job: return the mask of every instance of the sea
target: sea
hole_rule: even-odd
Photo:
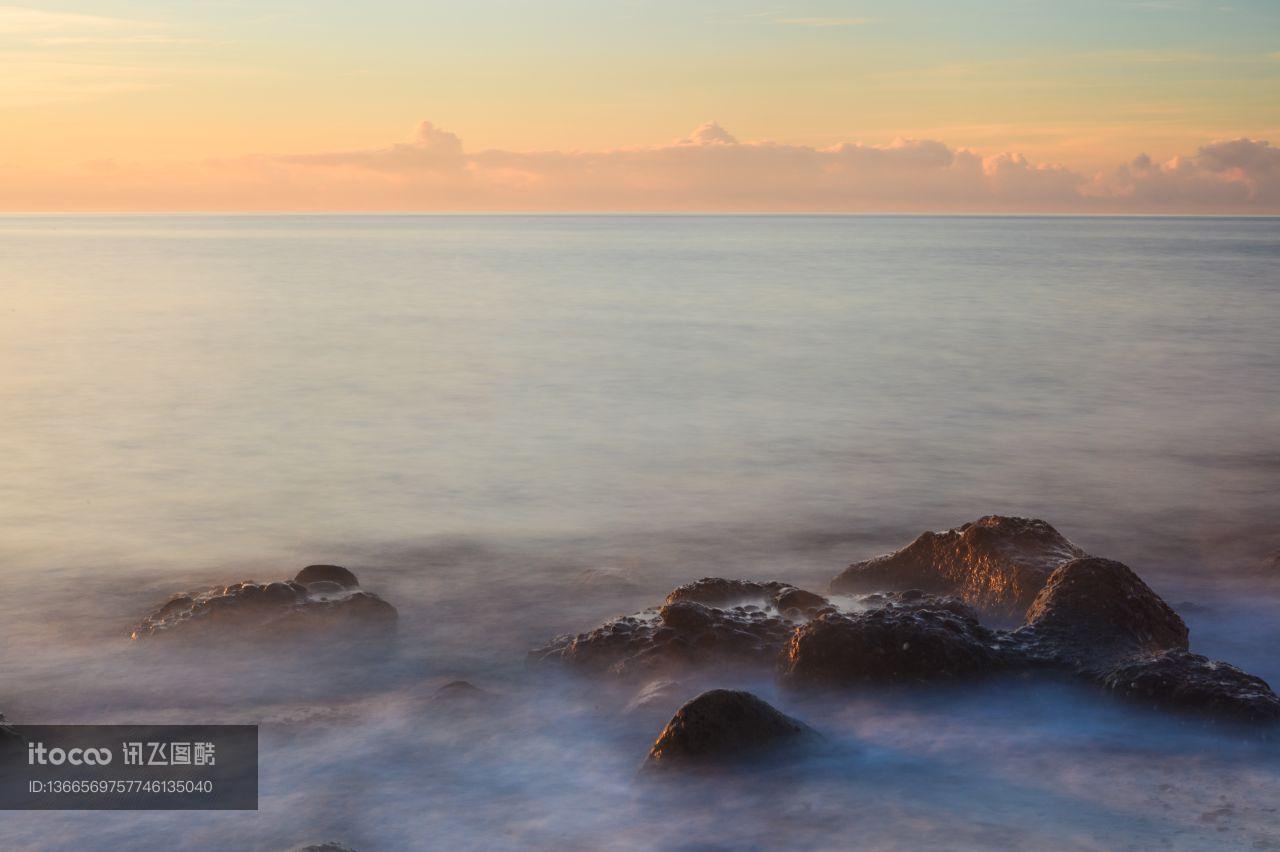
[[[674,706],[627,713],[635,685],[526,664],[530,647],[658,603],[673,586],[705,576],[787,581],[819,592],[846,565],[992,513],[1043,518],[1087,552],[1126,562],[1185,617],[1194,649],[1280,683],[1280,218],[703,215],[165,215],[0,215],[0,713],[22,724],[246,723],[260,725],[260,809],[240,812],[11,812],[0,815],[2,849],[280,849],[333,840],[354,849],[1280,849],[1280,748],[1275,738],[1119,703],[1081,685],[1023,681],[859,690],[814,698],[780,691],[769,673],[709,672],[677,685],[683,698],[713,686],[750,689],[820,731],[829,745],[820,755],[716,775],[654,781],[636,770]],[[308,563],[344,564],[401,613],[396,645],[381,655],[353,654],[340,639],[304,652],[234,642],[185,650],[129,640],[132,623],[172,593],[238,580],[287,578]],[[463,714],[437,698],[436,689],[463,678],[489,697]]]

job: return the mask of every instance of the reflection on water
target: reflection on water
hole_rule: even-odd
[[[0,602],[0,711],[26,722],[263,722],[263,810],[254,814],[15,814],[0,825],[4,847],[281,848],[306,840],[344,839],[357,849],[843,846],[1013,848],[1280,847],[1275,744],[1118,705],[1078,686],[1022,681],[923,692],[866,690],[830,698],[780,694],[767,677],[724,674],[680,688],[748,687],[825,732],[832,746],[822,757],[698,783],[641,784],[634,772],[665,716],[621,714],[634,691],[525,668],[523,652],[551,636],[654,603],[675,584],[715,573],[821,586],[845,564],[993,511],[1043,516],[1088,551],[1126,560],[1185,614],[1195,648],[1279,681],[1277,594],[1264,569],[1280,547],[1280,416],[1277,407],[1280,229],[1273,220],[662,217],[0,217],[0,445],[1,565],[9,591]],[[304,563],[343,562],[402,612],[400,644],[387,658],[326,646],[307,654],[228,647],[189,653],[128,644],[129,622],[172,591],[219,581],[290,576]],[[436,686],[462,676],[496,696],[463,712],[434,698]]]

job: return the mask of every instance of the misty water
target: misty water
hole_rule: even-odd
[[[1078,685],[1025,680],[809,695],[781,692],[767,672],[713,671],[681,683],[686,698],[712,685],[749,688],[822,732],[819,753],[723,774],[645,780],[635,770],[674,707],[625,714],[638,685],[525,665],[533,645],[657,603],[674,585],[708,575],[783,580],[820,591],[847,563],[899,547],[918,534],[997,513],[1043,517],[1085,550],[1127,562],[1185,617],[1194,649],[1280,683],[1280,275],[1278,219],[901,217],[499,216],[0,216],[0,709],[13,723],[252,723],[262,725],[259,812],[0,814],[0,848],[280,849],[334,839],[360,850],[546,848],[1280,848],[1280,744],[1253,733],[1126,705]],[[401,612],[394,648],[183,646],[129,641],[130,625],[170,593],[234,580],[283,578],[314,561],[344,564]],[[440,685],[464,677],[493,696],[465,707],[435,697]]]

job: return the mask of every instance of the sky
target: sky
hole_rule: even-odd
[[[1070,3],[1035,0],[810,0],[769,3],[720,0],[305,0],[62,0],[0,7],[0,210],[593,210],[1280,213],[1280,4],[1272,0],[1074,0]]]

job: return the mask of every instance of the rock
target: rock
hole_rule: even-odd
[[[352,848],[341,842],[337,841],[326,841],[318,843],[308,844],[293,847],[287,852],[356,852]]]
[[[795,610],[803,614],[809,615],[830,605],[829,601],[823,596],[797,588],[787,588],[778,593],[774,599],[775,605],[780,612],[785,613]]]
[[[742,607],[725,610],[705,606],[689,601],[678,601],[660,608],[616,619],[587,633],[560,637],[531,653],[531,659],[545,661],[557,660],[597,670],[608,670],[617,675],[640,675],[718,662],[768,663],[773,660],[788,639],[792,625],[780,617],[757,608],[753,612]]]
[[[1280,700],[1265,681],[1228,664],[1182,650],[1171,650],[1147,657],[1137,658],[1116,666],[1103,677],[1103,685],[1116,693],[1135,700],[1250,722],[1280,722]]]
[[[473,709],[482,706],[488,706],[497,696],[487,690],[478,687],[466,680],[456,680],[445,684],[436,689],[430,700],[431,704]]]
[[[359,586],[357,578],[351,571],[343,567],[334,565],[309,565],[300,571],[294,578],[297,583],[304,585],[320,581],[333,582],[344,588],[354,588]]]
[[[862,681],[905,682],[986,674],[1006,664],[992,632],[979,623],[974,615],[956,600],[926,597],[907,604],[889,604],[865,613],[850,614],[828,611],[794,630],[780,667],[780,678],[791,684],[822,685],[843,685]]]
[[[1112,560],[1089,557],[1071,561],[1056,569],[1027,612],[1024,626],[1011,635],[1035,659],[1067,667],[1085,675],[1100,676],[1123,660],[1169,650],[1185,650],[1188,646],[1188,629],[1180,617],[1127,566]]]
[[[873,592],[917,588],[933,594],[954,595],[984,614],[1016,623],[1051,574],[1062,563],[1087,555],[1043,520],[992,515],[944,532],[925,532],[907,546],[891,554],[852,564],[831,582],[832,593]]]
[[[249,639],[254,640],[311,636],[320,633],[342,636],[385,636],[394,632],[398,614],[393,606],[376,595],[358,590],[354,575],[350,575],[351,585],[339,586],[335,580],[311,579],[312,589],[296,581],[261,583],[243,581],[191,594],[177,594],[141,620],[131,633],[134,640],[159,636],[206,636],[213,632],[219,640]],[[298,576],[304,576],[311,569],[305,569]]]
[[[759,583],[708,578],[680,587],[669,594],[661,607],[614,619],[587,633],[562,636],[529,653],[532,661],[561,661],[596,670],[608,670],[620,675],[643,675],[720,662],[772,665],[794,628],[794,621],[778,612],[778,597],[788,594],[793,602],[811,604],[825,599],[782,582]],[[793,606],[794,616],[805,617]]]
[[[694,763],[720,763],[746,759],[814,735],[807,725],[782,713],[749,692],[716,689],[705,692],[681,706],[661,733],[649,751],[647,765],[654,766]]]
[[[791,588],[789,584],[774,581],[762,583],[758,582],[717,578],[704,578],[697,581],[677,587],[667,597],[663,603],[670,604],[682,601],[691,601],[709,606],[724,606],[736,604],[771,602],[779,593]]]

